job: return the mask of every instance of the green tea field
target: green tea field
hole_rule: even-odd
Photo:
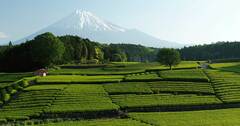
[[[239,33],[240,23],[240,0],[37,0],[0,0],[0,126],[240,126],[240,37]]]
[[[137,63],[139,62],[124,63],[116,62],[108,65],[82,66],[64,65],[57,69],[51,69],[46,77],[35,76],[31,73],[10,75],[4,74],[0,78],[0,125],[21,125],[52,126],[149,126],[239,126],[240,122],[239,118],[240,114],[240,75],[237,71],[226,70],[218,65],[211,64],[211,68],[205,69],[200,68],[196,62],[190,61],[185,61],[171,70],[156,63]],[[224,67],[229,65],[227,62]]]

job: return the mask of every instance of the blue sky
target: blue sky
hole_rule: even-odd
[[[240,0],[37,0],[0,0],[0,44],[20,39],[37,31],[51,24],[68,15],[77,9],[87,10],[113,23],[126,28],[134,28],[142,31],[161,39],[182,43],[193,43],[197,44],[208,43],[219,41],[231,41],[240,40]]]

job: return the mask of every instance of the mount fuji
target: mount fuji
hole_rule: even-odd
[[[55,23],[29,36],[20,40],[15,42],[15,44],[18,44],[27,40],[31,40],[32,39],[36,36],[43,33],[47,32],[51,32],[56,35],[58,36],[67,35],[76,35],[81,37],[90,39],[90,40],[102,43],[119,43],[138,44],[150,47],[169,47],[176,48],[184,46],[178,43],[161,40],[145,33],[135,29],[127,29],[109,22],[102,19],[87,11],[76,10],[75,12]]]

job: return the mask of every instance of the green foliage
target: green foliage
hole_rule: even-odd
[[[7,93],[6,89],[1,89],[0,92],[1,97],[0,97],[3,102],[4,100],[4,98]]]
[[[103,62],[104,58],[104,53],[101,49],[97,47],[96,49],[95,47],[95,58],[99,60],[101,62]]]
[[[30,73],[0,73],[0,82],[13,82],[21,79],[25,77],[29,77],[33,75]]]
[[[127,62],[127,55],[124,53],[119,54],[121,55],[121,62]]]
[[[239,54],[240,47],[240,43],[238,42],[219,42],[211,44],[198,45],[187,47],[185,47],[179,50],[182,56],[182,59],[187,60],[206,60],[221,59],[235,59],[240,58],[240,52]],[[231,60],[233,61],[235,60]]]
[[[43,126],[67,126],[65,125],[70,126],[150,126],[150,125],[143,123],[142,123],[139,121],[134,120],[130,119],[100,119],[96,120],[92,120],[80,121],[68,121],[53,123],[44,124]],[[41,126],[43,125],[38,125]]]
[[[5,53],[9,48],[9,46],[7,45],[3,45],[5,46],[1,45],[0,48],[0,61],[1,63],[1,59],[4,57]]]
[[[63,53],[64,53],[64,46],[62,42],[56,37],[53,34],[49,33],[44,33],[34,38],[34,40],[28,41],[19,45],[14,46],[6,51],[5,50],[5,54],[2,58],[0,63],[0,67],[2,71],[18,71],[29,71],[45,67],[47,67],[53,64],[58,63],[61,58]]]
[[[111,76],[88,76],[72,75],[58,75],[54,76],[49,76],[37,78],[36,82],[39,83],[98,83],[115,82],[120,82],[123,78],[124,77],[119,75]]]
[[[205,75],[201,69],[190,69],[188,70],[176,70],[160,71],[159,73],[161,78],[163,78],[163,80],[182,81],[188,81],[205,82],[209,82],[209,80],[207,76]]]
[[[87,72],[85,68],[74,69],[74,68],[63,69],[53,70],[49,72],[52,75],[87,75],[85,74],[90,75],[123,75],[131,73],[140,72],[144,72],[144,69],[140,68],[141,69],[133,68],[120,68],[110,67],[112,68],[108,67],[110,68],[89,68],[88,67]]]
[[[8,86],[7,88],[7,92],[10,94],[13,94],[17,92],[17,90],[13,89],[13,87],[12,86]]]
[[[31,49],[31,55],[33,62],[37,63],[38,64],[42,67],[46,67],[51,65],[52,64],[58,63],[60,61],[65,50],[65,48],[62,42],[56,37],[51,33],[44,33],[34,38],[34,40],[29,42],[28,44],[30,45]]]
[[[111,100],[106,93],[101,85],[69,85],[71,86],[67,86],[65,90],[60,94],[56,96],[56,100],[55,100],[53,105],[50,106],[50,108],[45,110],[45,112],[50,113],[66,113],[77,112],[81,113],[85,112],[108,111],[113,111],[118,109],[119,108],[117,105],[113,104]]]
[[[163,48],[164,49],[160,49],[157,55],[157,58],[159,62],[163,65],[169,66],[170,68],[171,70],[173,65],[174,66],[175,66],[179,64],[181,60],[180,55],[180,54],[177,50],[173,49]]]
[[[142,62],[147,61],[155,61],[157,49],[153,48],[150,48],[138,45],[128,44],[114,44],[106,45],[93,42],[88,39],[83,39],[77,36],[66,35],[64,36],[56,37],[51,33],[47,32],[37,36],[32,40],[26,42],[20,45],[14,45],[10,47],[8,46],[0,46],[0,65],[1,71],[9,71],[13,72],[24,71],[30,71],[45,67],[50,67],[57,64],[68,63],[80,63],[84,64],[95,59],[99,61],[90,63],[101,63],[111,61],[117,61],[121,62],[132,61],[138,61]]]
[[[122,108],[137,108],[152,107],[165,106],[169,106],[190,105],[200,105],[213,104],[220,103],[222,102],[213,95],[206,96],[188,95],[178,95],[164,94],[160,94],[142,95],[129,94],[127,95],[112,95],[111,98],[112,98],[113,102],[120,106]]]
[[[155,62],[151,63],[131,62],[113,62],[110,64],[72,64],[60,65],[61,69],[53,69],[49,71],[49,74],[54,75],[62,74],[65,75],[117,75],[124,75],[129,74],[142,73],[146,71],[154,71],[156,72],[160,70],[164,70],[168,69],[167,67],[163,66],[159,66],[159,63]],[[177,66],[172,68],[175,69],[190,69],[198,67],[198,64],[194,61],[183,61]],[[87,70],[85,69],[88,68]]]
[[[99,60],[97,59],[90,59],[92,60],[87,60],[86,63],[89,64],[98,64],[99,62]]]
[[[32,80],[32,78],[27,78],[24,80],[20,80],[13,83],[8,83],[5,85],[0,85],[0,100],[4,101],[5,102],[9,101],[11,98],[11,96],[15,96],[13,95],[19,91],[21,91],[30,84],[27,82],[30,80]]]
[[[211,68],[225,71],[235,72],[239,73],[240,71],[240,62],[232,62],[228,63],[216,63],[210,64],[210,66]]]
[[[239,75],[237,73],[212,70],[207,70],[205,74],[202,69],[190,69],[198,67],[197,63],[192,61],[186,62],[185,61],[173,69],[182,69],[180,70],[167,70],[167,67],[160,66],[156,63],[124,62],[114,62],[110,64],[80,64],[76,66],[72,64],[63,65],[58,69],[50,71],[50,74],[69,74],[67,75],[49,75],[45,77],[37,77],[23,78],[17,82],[0,85],[0,105],[4,104],[0,111],[0,123],[7,124],[18,124],[18,122],[27,121],[29,125],[36,124],[38,121],[46,123],[46,125],[101,125],[114,125],[118,126],[125,125],[165,125],[178,126],[179,124],[186,125],[202,124],[204,125],[211,124],[210,120],[221,119],[213,116],[213,114],[225,116],[238,115],[234,111],[217,110],[181,112],[141,113],[131,113],[131,111],[158,111],[172,109],[180,109],[184,108],[193,109],[198,109],[210,106],[212,108],[224,107],[230,104],[225,103],[239,103]],[[21,91],[16,97],[11,98],[16,91]],[[230,123],[230,117],[225,124],[238,124],[234,122]],[[90,59],[96,54],[86,55]],[[224,122],[219,123],[214,122],[213,124],[224,125]],[[95,119],[97,118],[105,118],[97,120],[85,120],[88,119]],[[196,116],[205,121],[198,121]],[[207,116],[212,119],[207,120]],[[113,119],[104,119],[109,117]],[[211,83],[208,82],[210,77]],[[173,117],[176,121],[171,120]],[[125,82],[127,81],[135,81],[133,82]],[[129,117],[124,119],[119,118]],[[184,120],[182,123],[180,120]],[[206,120],[209,122],[205,123]]]
[[[174,70],[185,69],[195,69],[199,67],[199,63],[198,65],[196,61],[181,61],[179,65],[175,66],[172,66],[173,71]],[[165,70],[169,70],[169,69],[168,67],[163,65],[159,65],[159,63],[156,62],[152,63],[147,63],[145,64],[150,66],[151,64],[151,67],[146,68],[146,71],[158,71]]]
[[[154,93],[162,93],[166,92],[175,93],[189,93],[202,94],[200,93],[207,94],[213,94],[215,93],[211,85],[211,83],[205,82],[188,82],[170,81],[160,81],[156,82],[149,82],[147,83],[151,89],[152,89]]]
[[[10,47],[14,46],[13,45],[11,41],[10,41],[8,45]]]
[[[90,64],[86,66],[85,64],[83,65],[71,65],[74,67],[65,67],[65,64],[61,69],[49,71],[50,74],[61,74],[72,75],[77,74],[98,75],[107,75],[122,74],[126,74],[139,72],[143,72],[146,70],[144,69],[150,68],[156,66],[158,66],[158,64],[154,63],[150,64],[146,64],[137,62],[132,63],[132,62],[114,62],[110,64],[106,64],[103,66],[100,64],[96,66],[97,65],[90,65]],[[88,68],[87,70],[85,69]],[[67,64],[66,66],[68,66]]]
[[[140,73],[136,74],[130,74],[125,77],[125,80],[128,81],[150,81],[153,80],[151,81],[157,80],[161,80],[161,78],[155,73]]]
[[[22,87],[26,87],[29,86],[29,82],[27,80],[23,80],[19,82]]]
[[[117,53],[112,56],[112,60],[110,61],[119,62],[125,62],[126,60],[126,55],[123,53]]]
[[[229,63],[215,63],[209,64],[211,68],[218,69],[225,68],[232,67],[240,65],[240,62],[231,62]]]
[[[3,97],[3,101],[5,102],[9,101],[11,97],[10,94],[5,94]]]
[[[11,83],[0,83],[0,89],[2,89],[6,87],[11,85]]]
[[[238,58],[227,58],[225,59],[218,59],[210,60],[211,63],[229,63],[236,62],[240,62],[240,59]]]
[[[216,92],[217,96],[218,96],[222,99],[221,100],[227,103],[232,103],[239,102],[240,100],[240,94],[239,90],[240,86],[240,75],[232,72],[225,72],[217,70],[207,70],[206,73],[210,76],[211,80],[212,81],[214,85],[213,86]]]
[[[30,86],[24,89],[24,91],[44,91],[51,90],[49,91],[54,90],[52,91],[56,90],[60,90],[58,91],[62,90],[67,87],[67,85],[61,84],[54,84],[56,85],[52,84],[50,85],[36,85]]]
[[[1,89],[0,92],[0,97],[1,95],[0,99],[1,97],[0,101],[1,100],[4,102],[6,102],[10,100],[10,98],[11,98],[9,93],[12,93],[10,92],[5,89]]]
[[[12,85],[13,89],[18,90],[22,90],[24,88],[20,86],[20,83],[13,83]]]
[[[125,83],[121,83],[109,84],[103,85],[106,91],[110,94],[149,94],[153,93],[146,83],[136,82],[123,82]]]
[[[104,51],[104,55],[105,59],[109,59],[109,60],[113,61],[112,58],[114,54],[118,54],[125,53],[126,55],[127,60],[125,61],[145,62],[143,61],[155,61],[156,59],[157,49],[155,48],[143,47],[145,46],[130,44],[110,44],[109,46],[105,46],[103,49]]]
[[[148,123],[153,125],[160,126],[235,126],[240,125],[239,119],[240,109],[236,108],[238,109],[229,109],[209,110],[196,111],[178,112],[155,112],[141,113],[143,112],[137,113],[130,113],[129,116],[135,120],[136,120]]]
[[[0,119],[17,120],[24,120],[29,119],[30,115],[31,117],[35,117],[40,116],[41,112],[42,114],[42,110],[49,106],[52,101],[53,99],[54,101],[54,97],[59,90],[55,90],[53,89],[51,90],[48,89],[44,90],[37,90],[39,91],[33,90],[29,90],[26,92],[20,94],[17,98],[18,99],[13,99],[10,103],[4,106],[3,109],[0,110]]]
[[[43,112],[48,113],[45,117],[48,117],[48,114],[52,114],[65,113],[67,118],[67,113],[72,113],[76,112],[81,113],[83,118],[87,113],[91,112],[95,113],[99,111],[101,112],[108,111],[115,111],[119,108],[117,105],[113,104],[111,100],[106,93],[101,85],[34,85],[26,88],[24,92],[20,94],[18,98],[13,100],[0,111],[0,119],[17,120],[25,120],[30,118],[28,117],[40,117]]]
[[[97,43],[91,41],[87,39],[83,39],[77,36],[65,35],[67,36],[62,36],[58,38],[63,42],[65,47],[65,50],[62,61],[64,63],[74,62],[77,63],[87,63],[88,60],[96,59],[100,61],[104,60],[103,59],[104,54],[101,49],[101,45]]]
[[[139,45],[129,44],[112,44],[108,45],[96,43],[91,41],[87,39],[83,39],[77,36],[73,36],[69,35],[57,37],[50,33],[44,33],[44,34],[37,36],[34,40],[26,41],[26,43],[19,45],[13,45],[10,49],[8,46],[0,48],[1,55],[0,58],[0,70],[5,71],[12,71],[10,72],[19,71],[30,71],[45,67],[53,66],[53,65],[65,63],[83,63],[81,64],[90,63],[100,63],[112,61],[118,61],[122,62],[131,61],[145,62],[152,61],[156,61],[156,57],[158,49],[154,48],[150,48]],[[177,62],[169,64],[172,66],[177,64]],[[174,52],[178,52],[176,50],[170,49]],[[91,62],[95,60],[97,62]]]

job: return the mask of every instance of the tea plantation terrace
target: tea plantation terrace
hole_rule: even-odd
[[[204,70],[199,68],[192,62],[184,62],[177,67],[179,68],[172,70],[168,70],[164,67],[138,63],[134,64],[121,64],[123,67],[113,66],[107,68],[105,66],[90,68],[90,71],[82,71],[84,68],[74,67],[66,67],[68,73],[63,73],[63,69],[50,70],[50,75],[43,77],[22,77],[21,79],[10,82],[4,82],[3,87],[1,84],[1,94],[0,123],[3,125],[11,125],[15,124],[24,125],[46,125],[53,126],[57,125],[61,126],[66,125],[84,125],[129,126],[149,126],[153,125],[174,126],[184,125],[195,126],[195,124],[200,124],[212,126],[216,124],[236,125],[240,124],[237,120],[237,115],[240,115],[240,108],[238,93],[239,74],[227,71],[211,70]],[[142,64],[146,68],[142,68],[141,72],[136,71]],[[80,72],[71,76],[69,72]],[[129,72],[123,73],[124,69]]]

